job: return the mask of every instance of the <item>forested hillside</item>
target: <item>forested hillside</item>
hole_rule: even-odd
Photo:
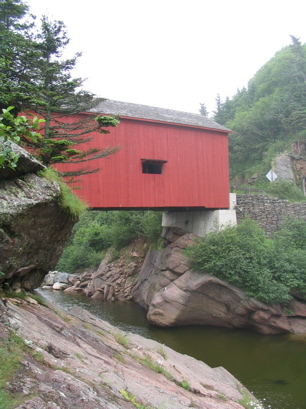
[[[232,99],[228,98],[223,102],[217,97],[217,107],[213,117],[217,122],[226,126],[232,131],[230,138],[230,157],[231,179],[233,184],[237,179],[246,180],[254,174],[259,173],[259,183],[264,181],[264,175],[270,170],[272,161],[278,154],[291,151],[291,144],[296,141],[302,142],[306,140],[306,45],[301,43],[299,39],[291,36],[292,43],[277,52],[275,56],[260,69],[248,83],[248,87],[237,91]]]

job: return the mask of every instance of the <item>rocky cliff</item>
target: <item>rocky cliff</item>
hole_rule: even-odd
[[[0,287],[7,289],[23,288],[27,290],[32,290],[40,285],[48,271],[54,268],[71,233],[74,222],[59,204],[60,188],[56,182],[49,181],[42,177],[38,176],[38,171],[42,170],[44,167],[19,146],[14,147],[20,156],[16,170],[6,168],[0,169],[0,273]]]
[[[156,342],[130,333],[126,333],[95,317],[78,307],[73,307],[69,315],[53,306],[46,307],[38,304],[31,297],[25,300],[9,299],[6,307],[0,304],[0,342],[2,361],[12,360],[13,371],[9,373],[6,364],[5,382],[2,389],[1,403],[9,402],[8,408],[27,409],[70,409],[74,408],[91,409],[159,408],[172,409],[194,408],[211,409],[242,409],[241,401],[259,409],[263,408],[248,391],[230,374],[222,367],[212,368],[200,361],[178,353]]]
[[[251,298],[240,289],[213,276],[192,270],[184,254],[184,249],[194,240],[195,236],[177,229],[167,228],[163,233],[165,244],[163,249],[147,251],[145,258],[132,246],[127,254],[115,262],[109,262],[108,255],[102,262],[97,271],[93,272],[88,271],[78,277],[74,278],[74,285],[69,287],[66,291],[77,291],[102,300],[132,300],[148,311],[147,318],[151,323],[161,326],[206,325],[234,328],[247,328],[265,334],[300,333],[306,333],[306,301],[298,293],[285,309],[280,305],[268,305]]]

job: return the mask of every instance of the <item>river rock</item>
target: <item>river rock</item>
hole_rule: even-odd
[[[45,286],[52,286],[56,283],[58,282],[72,285],[77,279],[77,275],[72,275],[68,273],[64,272],[54,271],[49,271],[47,275],[44,278],[42,285]]]
[[[67,283],[59,282],[55,282],[52,287],[52,289],[56,290],[63,291],[68,288],[68,284]]]
[[[272,307],[248,297],[242,290],[212,276],[191,270],[177,279],[165,288],[154,295],[150,304],[147,317],[149,321],[157,325],[164,326],[191,325],[207,325],[234,328],[251,328],[259,332],[273,334],[291,332],[290,324],[287,318],[281,314],[278,310]]]

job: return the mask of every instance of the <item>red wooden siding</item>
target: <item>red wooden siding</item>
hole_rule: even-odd
[[[126,208],[163,208],[228,208],[229,202],[228,143],[227,132],[220,130],[209,130],[201,128],[125,118],[121,118],[118,128],[111,128],[110,134],[106,135],[95,134],[93,139],[86,147],[102,147],[120,145],[122,149],[117,153],[108,157],[87,163],[87,165],[100,168],[99,172],[84,176],[79,184],[80,190],[76,190],[76,194],[86,201],[93,208],[107,208],[111,209]],[[162,174],[148,174],[142,173],[142,159],[165,161]],[[69,170],[80,165],[66,165],[58,167],[63,170]]]

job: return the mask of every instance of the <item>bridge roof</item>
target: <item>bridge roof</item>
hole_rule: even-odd
[[[174,124],[180,124],[195,127],[199,127],[209,129],[222,130],[220,131],[230,132],[227,128],[204,116],[203,115],[155,107],[106,99],[90,111],[96,113],[114,115],[118,115],[122,117],[150,120],[161,122],[166,122]]]

